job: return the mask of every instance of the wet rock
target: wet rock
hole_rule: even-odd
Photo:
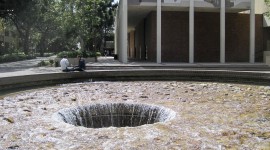
[[[262,132],[264,133],[259,133],[256,135],[260,138],[265,140],[270,138],[270,132]]]
[[[32,112],[30,109],[24,108],[23,111],[28,112]]]
[[[58,129],[55,127],[49,127],[48,130],[53,130],[51,131]]]
[[[195,88],[189,88],[190,91],[195,91]]]
[[[228,136],[234,135],[238,134],[234,131],[224,131],[220,134],[223,136]]]
[[[265,93],[263,92],[259,92],[259,95],[265,95]]]
[[[200,84],[200,86],[204,87],[202,88],[207,88],[208,86],[208,84]]]
[[[140,98],[147,98],[149,97],[145,95],[141,95]]]
[[[14,123],[15,122],[13,118],[11,117],[7,117],[9,118],[4,118],[4,120],[10,123]]]
[[[19,149],[19,146],[17,145],[12,145],[14,146],[10,146],[6,149]]]
[[[268,86],[263,88],[265,89],[263,90],[270,91],[270,86]]]
[[[99,136],[98,139],[109,139],[109,137],[107,136]]]
[[[186,102],[188,100],[183,99],[182,102]]]
[[[76,101],[78,99],[74,97],[73,98],[72,96],[71,101]]]

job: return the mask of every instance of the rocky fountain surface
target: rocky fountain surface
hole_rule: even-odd
[[[93,149],[187,149],[191,150],[196,149],[225,149],[268,150],[270,147],[270,86],[264,86],[236,84],[198,82],[150,82],[96,82],[69,84],[65,84],[57,87],[53,87],[22,92],[12,95],[6,96],[0,100],[0,149]],[[82,108],[87,109],[91,107],[103,106],[111,110],[119,105],[134,108],[140,106],[145,108],[141,110],[151,110],[152,114],[147,120],[160,111],[157,110],[168,110],[167,119],[147,122],[134,127],[128,124],[118,127],[111,124],[98,126],[98,129],[88,125],[68,123],[67,118],[59,116],[59,113],[72,112],[76,111]],[[75,114],[78,116],[86,116],[91,117],[84,110]],[[141,113],[143,117],[148,113]],[[127,116],[131,116],[129,112]],[[99,116],[107,116],[103,114]]]

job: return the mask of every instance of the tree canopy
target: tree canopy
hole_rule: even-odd
[[[270,16],[270,8],[269,10],[270,6],[270,0],[265,0],[265,4],[266,4],[268,8],[268,12],[266,12],[266,14],[269,18]]]
[[[23,52],[27,54],[34,49],[42,54],[46,51],[62,51],[78,49],[78,43],[80,43],[80,48],[84,51],[100,50],[104,45],[104,40],[108,33],[111,33],[113,29],[114,19],[114,15],[117,4],[114,4],[114,0],[0,0],[0,17],[4,19],[5,25],[10,24],[16,27],[19,39],[22,46],[21,48]]]

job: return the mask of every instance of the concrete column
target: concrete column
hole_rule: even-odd
[[[190,0],[189,18],[189,63],[194,63],[194,0]]]
[[[119,30],[122,30],[122,37],[121,42],[123,42],[122,49],[122,61],[123,63],[127,63],[127,59],[128,43],[128,26],[127,28],[128,24],[128,9],[127,0],[122,0],[122,20],[123,18],[121,26],[123,28]]]
[[[119,29],[118,25],[118,21],[119,19],[118,10],[116,13],[115,22],[114,23],[115,27],[114,42],[114,53],[117,54],[118,54],[118,49],[119,47],[118,40],[119,36],[118,38],[119,32],[118,27]]]
[[[250,13],[250,55],[249,62],[251,63],[255,63],[255,0],[251,0]]]
[[[225,15],[226,11],[225,13],[226,8],[225,4],[225,0],[221,0],[220,15],[220,63],[225,63]]]
[[[161,0],[157,0],[157,63],[161,63]]]

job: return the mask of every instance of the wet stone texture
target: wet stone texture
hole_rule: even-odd
[[[98,149],[187,149],[191,150],[202,149],[222,149],[269,150],[270,146],[270,86],[262,86],[218,83],[196,82],[92,82],[88,83],[66,84],[62,86],[23,92],[13,95],[7,96],[0,100],[0,149]],[[101,103],[123,103],[142,104],[160,106],[167,108],[176,112],[174,119],[168,121],[134,127],[130,127],[87,128],[82,126],[76,127],[58,120],[52,117],[56,112],[62,109]]]

